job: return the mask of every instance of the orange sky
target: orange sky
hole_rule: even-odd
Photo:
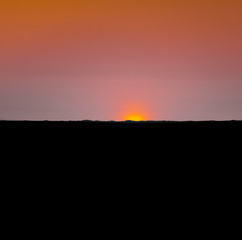
[[[82,119],[119,120],[127,112],[142,112],[147,118],[180,120],[189,119],[234,119],[242,118],[242,44],[242,0],[198,0],[194,1],[178,0],[105,0],[34,0],[0,0],[0,119]]]

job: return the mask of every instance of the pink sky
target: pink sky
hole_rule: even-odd
[[[35,1],[26,0],[18,1],[0,1],[0,119],[57,120],[80,120],[84,119],[103,120],[121,120],[128,114],[143,114],[146,119],[161,120],[215,120],[242,119],[242,1],[232,0],[205,0],[189,1],[169,0],[113,1],[109,0],[101,1],[94,0],[86,1],[49,0]]]

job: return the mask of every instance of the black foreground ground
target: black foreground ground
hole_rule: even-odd
[[[233,144],[239,145],[242,134],[242,121],[190,121],[184,122],[162,121],[155,121],[133,122],[129,121],[121,122],[115,122],[89,121],[0,121],[1,142],[5,143],[21,145],[26,143],[26,147],[34,146],[38,147],[42,147],[51,145],[60,148],[60,151],[67,149],[74,146],[81,148],[83,152],[86,148],[93,148],[93,154],[98,149],[102,149],[102,151],[123,149],[122,151],[132,150],[132,146],[141,152],[151,148],[158,151],[158,149],[165,152],[166,148],[173,149],[171,152],[176,152],[176,150],[183,148],[192,151],[194,146],[199,149],[215,146],[220,146],[222,152],[222,148]]]
[[[242,149],[241,139],[242,133],[242,121],[200,121],[174,122],[170,121],[118,122],[86,121],[0,121],[0,132],[1,148],[2,152],[7,151],[7,157],[17,159],[34,159],[42,159],[42,161],[56,161],[68,163],[75,160],[75,164],[89,164],[93,162],[100,164],[110,161],[111,164],[126,163],[139,166],[142,162],[146,164],[172,164],[172,162],[179,165],[188,162],[195,164],[201,163],[201,167],[206,162],[210,164],[217,162],[221,163],[225,161],[229,164],[233,161],[240,161]]]
[[[0,121],[2,195],[6,201],[4,205],[10,218],[15,215],[10,214],[10,210],[19,216],[19,222],[23,222],[23,215],[29,219],[28,225],[33,229],[37,222],[31,219],[44,219],[53,229],[53,215],[56,226],[65,219],[72,225],[72,221],[76,222],[76,217],[84,217],[84,223],[91,223],[90,233],[94,232],[92,220],[105,224],[105,218],[109,218],[108,231],[117,224],[113,219],[125,219],[134,228],[134,221],[139,227],[140,232],[140,224],[161,226],[157,219],[162,217],[167,225],[161,224],[166,229],[170,229],[169,234],[180,232],[173,221],[184,230],[183,224],[187,227],[189,232],[193,229],[198,234],[204,231],[204,220],[217,234],[221,229],[222,224],[227,220],[236,219],[229,213],[236,213],[241,203],[239,199],[241,186],[241,149],[242,121],[235,121],[217,122],[213,121],[203,122],[94,122],[90,121],[74,122],[56,122]],[[201,230],[195,230],[199,225]],[[215,222],[219,227],[215,228]],[[189,223],[185,222],[188,217]]]

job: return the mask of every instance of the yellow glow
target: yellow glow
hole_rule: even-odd
[[[126,116],[124,120],[127,121],[127,120],[136,121],[142,121],[146,119],[142,116],[140,115],[128,115],[130,116]]]

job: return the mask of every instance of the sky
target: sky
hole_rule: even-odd
[[[242,0],[99,0],[0,0],[0,120],[124,120],[130,115],[138,115],[147,120],[219,120],[242,119]]]

